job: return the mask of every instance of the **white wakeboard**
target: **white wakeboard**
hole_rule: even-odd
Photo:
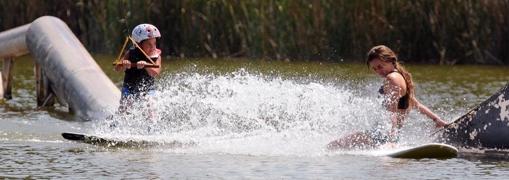
[[[444,159],[457,157],[458,153],[458,149],[450,145],[439,143],[431,143],[427,144],[421,145],[418,146],[402,150],[388,154],[388,156],[395,158],[409,158],[414,159],[431,158]]]

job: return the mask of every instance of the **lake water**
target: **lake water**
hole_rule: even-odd
[[[362,64],[303,62],[292,63],[277,61],[230,59],[168,60],[164,62],[165,69],[157,83],[158,87],[153,103],[155,120],[146,121],[146,104],[140,103],[140,107],[133,107],[131,114],[110,120],[82,122],[67,113],[67,107],[58,106],[37,110],[32,60],[28,56],[16,60],[14,75],[13,100],[0,101],[0,178],[103,179],[171,179],[176,178],[197,179],[412,179],[506,179],[509,174],[509,160],[504,158],[489,158],[481,154],[444,160],[432,159],[404,159],[388,158],[385,154],[418,144],[433,142],[434,123],[419,114],[412,112],[403,129],[401,142],[396,149],[384,149],[330,152],[324,148],[327,143],[341,136],[355,131],[368,129],[377,124],[387,124],[386,114],[380,104],[381,100],[377,93],[381,80],[373,74]],[[416,86],[417,98],[445,120],[452,121],[488,97],[509,82],[509,67],[497,66],[460,65],[456,66],[413,65],[406,67],[412,72]],[[192,144],[184,147],[160,146],[148,148],[116,148],[78,143],[65,140],[60,136],[61,132],[75,132],[99,135],[112,138],[149,140],[159,142],[180,142]],[[98,62],[109,77],[120,87],[123,74],[112,71],[111,56],[97,56]]]

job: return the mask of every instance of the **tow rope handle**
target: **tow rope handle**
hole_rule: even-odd
[[[154,63],[154,62],[139,46],[130,36],[127,36],[120,51],[120,52],[117,57],[113,63],[114,67],[115,65],[119,65],[121,64],[120,60],[124,52],[126,46],[129,41],[130,40],[135,46],[137,48],[142,52],[145,57],[149,60],[151,64],[148,64],[144,65],[145,67],[156,68],[160,66]],[[134,64],[131,64],[131,67],[135,67],[138,65]]]

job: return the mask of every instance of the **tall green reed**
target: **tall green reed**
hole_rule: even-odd
[[[0,0],[0,30],[5,30],[28,23],[43,15],[57,16],[66,22],[90,51],[97,53],[115,54],[125,36],[129,34],[132,28],[139,23],[153,23],[164,33],[159,45],[167,55],[182,57],[245,57],[294,60],[362,61],[367,50],[374,45],[385,44],[396,50],[404,61],[417,63],[460,64],[509,64],[509,0],[439,0],[435,1],[423,0],[406,1],[394,0],[359,0],[355,1],[317,0],[263,0],[259,1],[219,0],[151,0],[147,1],[125,0],[55,0],[23,1]]]

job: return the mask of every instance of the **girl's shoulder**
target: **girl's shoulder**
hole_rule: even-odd
[[[386,81],[391,84],[400,85],[401,85],[405,84],[405,80],[401,73],[397,72],[398,71],[393,71],[395,72],[389,73],[386,77]]]
[[[397,71],[394,71],[392,72],[388,74],[387,73],[386,79],[389,80],[400,80],[398,79],[404,80],[404,78],[402,74]]]

